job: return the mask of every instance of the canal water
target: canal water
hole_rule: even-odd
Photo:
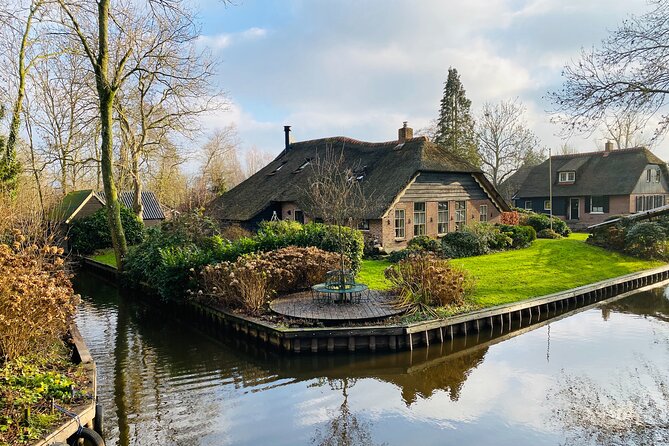
[[[257,347],[253,342],[216,337],[134,298],[95,276],[82,272],[76,279],[75,288],[84,297],[76,320],[98,366],[99,397],[105,412],[105,435],[108,445],[466,445],[548,445],[669,444],[669,290],[663,287],[635,294],[526,331],[511,333],[484,332],[426,349],[391,354],[287,355]]]

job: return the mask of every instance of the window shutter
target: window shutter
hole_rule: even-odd
[[[609,207],[609,196],[604,196],[603,205],[603,211],[604,213],[608,213],[610,212]]]
[[[590,213],[591,211],[591,197],[589,196],[585,196],[585,213]]]

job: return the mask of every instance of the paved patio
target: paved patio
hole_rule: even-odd
[[[386,293],[370,290],[363,295],[359,302],[325,302],[313,299],[310,291],[292,294],[278,298],[270,303],[270,307],[275,313],[295,318],[325,320],[331,321],[362,320],[377,319],[402,313],[391,305],[392,297]]]

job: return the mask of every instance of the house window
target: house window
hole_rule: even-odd
[[[426,234],[426,206],[424,202],[422,203],[414,203],[414,236],[420,236]]]
[[[528,200],[526,201],[525,202],[524,209],[527,210],[532,210],[532,201]]]
[[[405,213],[404,209],[396,209],[395,212],[395,238],[405,238]]]
[[[592,196],[591,199],[591,213],[593,214],[597,214],[604,213],[604,206],[605,198],[602,196]]]
[[[283,161],[275,170],[268,174],[269,175],[273,175],[280,171],[284,166],[286,163],[286,161]]]
[[[651,181],[652,171],[651,169],[647,169],[646,172],[646,182],[650,183]]]
[[[458,231],[462,230],[462,229],[466,223],[466,201],[456,201],[455,212],[455,230]]]
[[[438,202],[438,235],[445,234],[448,232],[449,211],[448,202]]]
[[[544,210],[551,210],[551,201],[549,200],[545,200],[544,203]]]
[[[562,183],[574,182],[575,180],[575,172],[573,171],[568,171],[566,172],[560,172],[559,175],[559,182]]]
[[[300,171],[304,170],[309,164],[310,166],[311,161],[310,159],[306,159],[304,163],[298,167],[299,168],[294,171],[294,173],[302,172]]]
[[[300,223],[303,224],[305,223],[305,220],[303,211],[299,210],[295,210],[294,215],[294,217],[295,221]]]
[[[649,195],[647,196],[637,196],[635,202],[636,200],[636,212],[641,212],[650,210],[659,207],[666,205],[666,195]]]
[[[369,220],[367,219],[362,219],[358,224],[358,229],[362,231],[368,231],[369,229]]]
[[[480,205],[479,214],[479,221],[482,222],[487,222],[488,220],[487,210],[488,206],[486,205]]]
[[[661,170],[657,169],[655,171],[655,183],[660,183],[661,179]]]

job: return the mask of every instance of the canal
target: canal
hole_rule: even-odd
[[[134,298],[94,275],[83,272],[76,277],[75,286],[83,300],[76,320],[98,366],[99,397],[105,411],[105,436],[108,445],[446,445],[483,444],[508,445],[669,444],[669,289],[664,287],[638,293],[520,333],[484,333],[410,352],[374,354],[292,355],[267,350],[240,339],[221,339]]]

